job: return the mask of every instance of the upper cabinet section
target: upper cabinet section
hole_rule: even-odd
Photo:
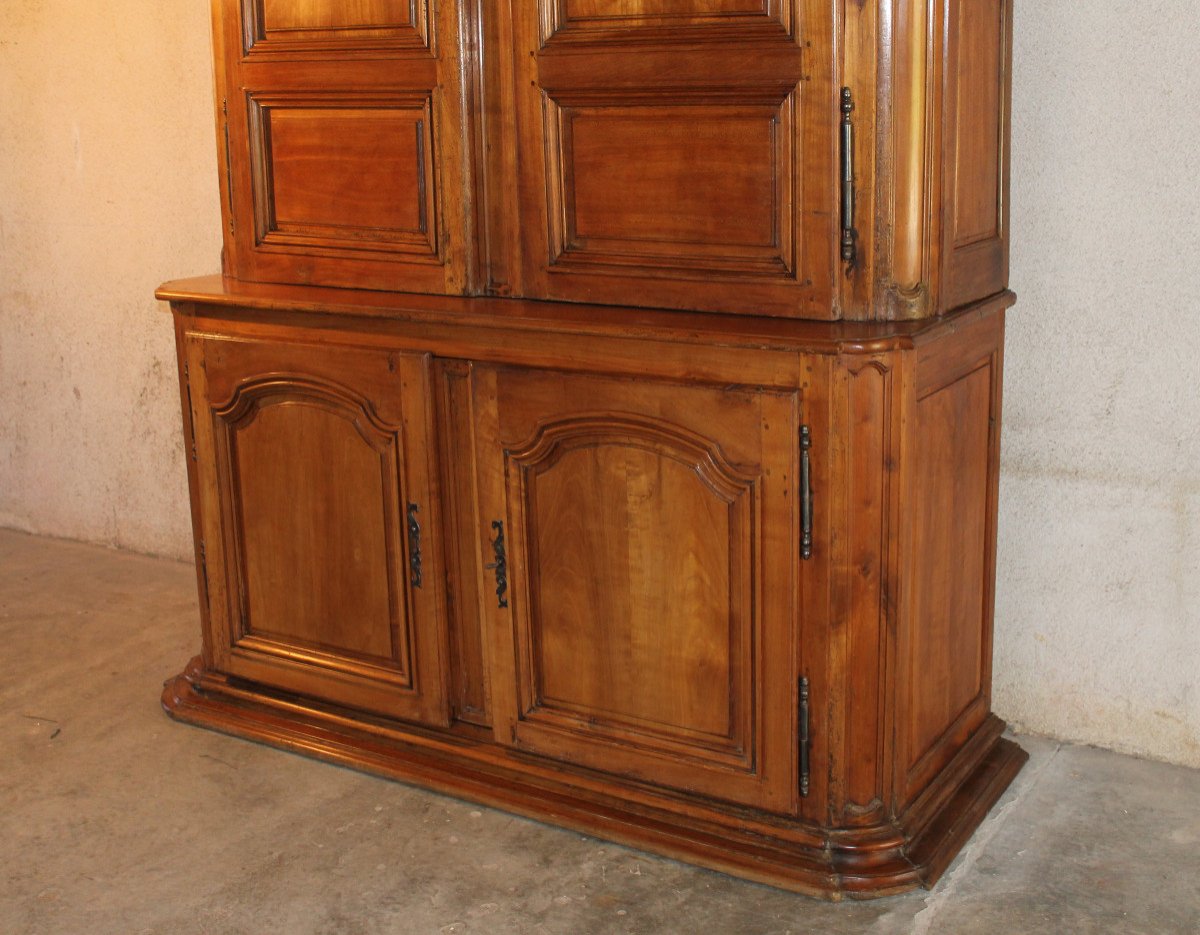
[[[1010,0],[426,0],[215,0],[219,144],[224,172],[226,273],[238,279],[457,295],[480,295],[817,319],[916,318],[943,312],[1005,289],[1006,283]],[[843,114],[842,88],[849,89],[854,107]]]

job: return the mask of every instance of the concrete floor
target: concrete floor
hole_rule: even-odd
[[[484,808],[175,723],[158,708],[159,685],[195,653],[199,639],[193,571],[188,565],[0,530],[0,935],[71,933],[134,935],[358,933],[588,935],[592,933],[688,933],[692,935],[799,935],[812,932],[935,935],[1034,933],[1051,935],[1200,933],[1200,773],[1033,737],[1020,737],[1032,760],[936,889],[865,903],[828,904],[759,886]]]

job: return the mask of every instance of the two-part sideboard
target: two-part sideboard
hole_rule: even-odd
[[[1010,0],[214,0],[217,131],[224,230],[223,273],[162,286],[175,318],[203,632],[203,651],[163,693],[172,716],[810,894],[872,896],[935,881],[1025,761],[990,710],[993,585],[1004,313],[1007,307]]]

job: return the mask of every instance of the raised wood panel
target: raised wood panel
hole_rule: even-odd
[[[406,621],[398,613],[403,606],[397,559],[402,549],[395,518],[400,516],[397,427],[378,423],[363,404],[338,388],[302,380],[270,379],[240,388],[231,405],[214,413],[224,432],[218,443],[228,459],[229,492],[241,557],[242,635],[265,639],[281,647],[299,646],[327,653],[360,656],[394,668],[406,686],[411,681]],[[315,577],[311,569],[325,563],[325,572]]]
[[[791,163],[792,97],[782,104],[694,104],[687,101],[625,104],[550,107],[551,145],[558,148],[550,163],[562,176],[552,180],[551,210],[559,222],[556,264],[589,263],[617,265],[637,264],[643,269],[704,271],[722,269],[786,278],[795,266],[794,241],[788,210],[795,168]]]
[[[425,47],[429,40],[427,0],[242,0],[245,48],[253,56],[303,53],[321,49],[351,50]]]
[[[756,13],[767,14],[771,5],[765,0],[560,0],[559,6],[564,9],[567,18],[592,19],[638,18],[667,16],[678,17]]]
[[[1004,289],[1008,276],[1008,153],[1010,116],[1011,0],[947,0],[946,55],[944,70],[942,151],[944,204],[942,222],[942,308],[953,308]]]
[[[907,741],[909,778],[920,777],[949,757],[951,749],[941,742],[949,732],[971,727],[985,716],[990,635],[991,467],[993,456],[993,373],[990,357],[980,367],[923,396],[915,405],[920,451],[915,453],[914,484],[922,493],[916,511],[913,544],[921,559],[914,564],[910,609],[912,626],[904,665],[910,694]]]
[[[437,224],[430,139],[431,110],[429,98],[352,99],[263,96],[250,99],[251,149],[255,164],[255,199],[259,243],[268,247],[277,245],[350,250],[389,250],[435,257]]]
[[[511,648],[497,650],[498,659],[516,659],[514,711],[493,713],[506,718],[518,746],[656,784],[789,810],[796,797],[795,757],[786,733],[773,734],[794,720],[796,656],[789,652],[764,652],[772,636],[792,646],[798,542],[792,493],[798,435],[795,395],[726,387],[689,386],[577,375],[501,370],[493,393],[480,397],[481,439],[495,438],[504,458],[481,452],[481,464],[505,479],[505,509],[489,508],[505,522],[509,597],[501,619],[508,621]],[[486,483],[480,497],[491,503]]]
[[[725,36],[752,31],[784,34],[795,19],[793,0],[542,0],[544,27],[543,40],[557,42],[585,40],[606,34],[615,36],[622,30],[625,38],[660,41],[685,41],[698,30],[716,36]]]
[[[1003,3],[963,3],[959,1],[958,8],[956,91],[956,136],[953,169],[955,180],[953,246],[960,247],[1002,235],[1003,93]]]
[[[262,18],[263,29],[267,32],[287,30],[319,30],[411,25],[412,19],[412,0],[258,0],[263,11]]]
[[[724,749],[737,758],[746,744],[749,648],[751,609],[749,555],[751,519],[756,507],[753,477],[741,477],[698,440],[682,438],[674,427],[611,418],[568,421],[543,428],[530,448],[509,453],[510,462],[520,467],[531,605],[531,695],[526,718],[557,712],[585,720],[591,729],[621,727],[635,734]],[[593,662],[582,670],[574,663],[583,657]]]

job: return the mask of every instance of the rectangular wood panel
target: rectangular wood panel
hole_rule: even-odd
[[[428,47],[429,32],[427,0],[276,0],[245,0],[243,8],[244,51],[254,59],[347,51],[420,49]]]
[[[958,247],[1000,235],[1002,222],[1001,182],[1003,129],[1002,95],[1004,90],[1001,55],[1003,50],[1003,21],[992,3],[961,5],[958,36],[957,103],[957,135],[954,167],[956,188],[953,243]]]
[[[943,200],[941,242],[942,293],[938,306],[951,309],[998,292],[1006,286],[1008,277],[1008,153],[1010,116],[1011,0],[947,0],[945,61],[942,82],[942,124]]]
[[[261,241],[268,244],[309,238],[317,245],[383,249],[397,249],[432,254],[435,246],[431,231],[436,226],[428,140],[429,102],[424,100],[377,102],[372,106],[350,102],[260,99],[252,102],[252,149],[259,154],[256,195]]]
[[[477,514],[475,502],[475,470],[472,433],[470,365],[461,361],[439,361],[437,374],[439,451],[444,468],[443,495],[448,589],[447,620],[450,642],[452,700],[456,719],[482,726],[490,725],[488,682],[484,643],[479,616],[480,585],[477,564]]]
[[[912,618],[914,625],[906,667],[912,693],[908,741],[909,769],[916,768],[926,756],[937,755],[938,741],[983,701],[989,645],[990,504],[993,380],[990,361],[917,402],[917,432],[921,442],[915,483],[923,493],[916,517],[914,544],[920,555],[913,588]]]
[[[787,34],[793,21],[792,2],[775,0],[546,0],[543,6],[543,41],[585,42],[606,33],[615,38],[620,30],[644,40],[675,42],[688,41],[689,37],[704,36],[727,38],[738,31],[780,35]]]
[[[763,0],[567,0],[561,3],[568,18],[583,18],[606,19],[629,17],[670,16],[741,13],[766,13],[768,4]]]
[[[410,25],[412,20],[412,0],[260,0],[262,12],[263,31],[348,29],[383,26]]]
[[[762,263],[766,270],[783,276],[790,266],[785,244],[786,217],[780,212],[791,174],[789,151],[778,146],[791,120],[779,107],[682,103],[639,106],[581,106],[564,108],[559,115],[563,231],[559,260],[622,263],[640,256],[649,266],[702,267],[721,261],[732,265]]]

